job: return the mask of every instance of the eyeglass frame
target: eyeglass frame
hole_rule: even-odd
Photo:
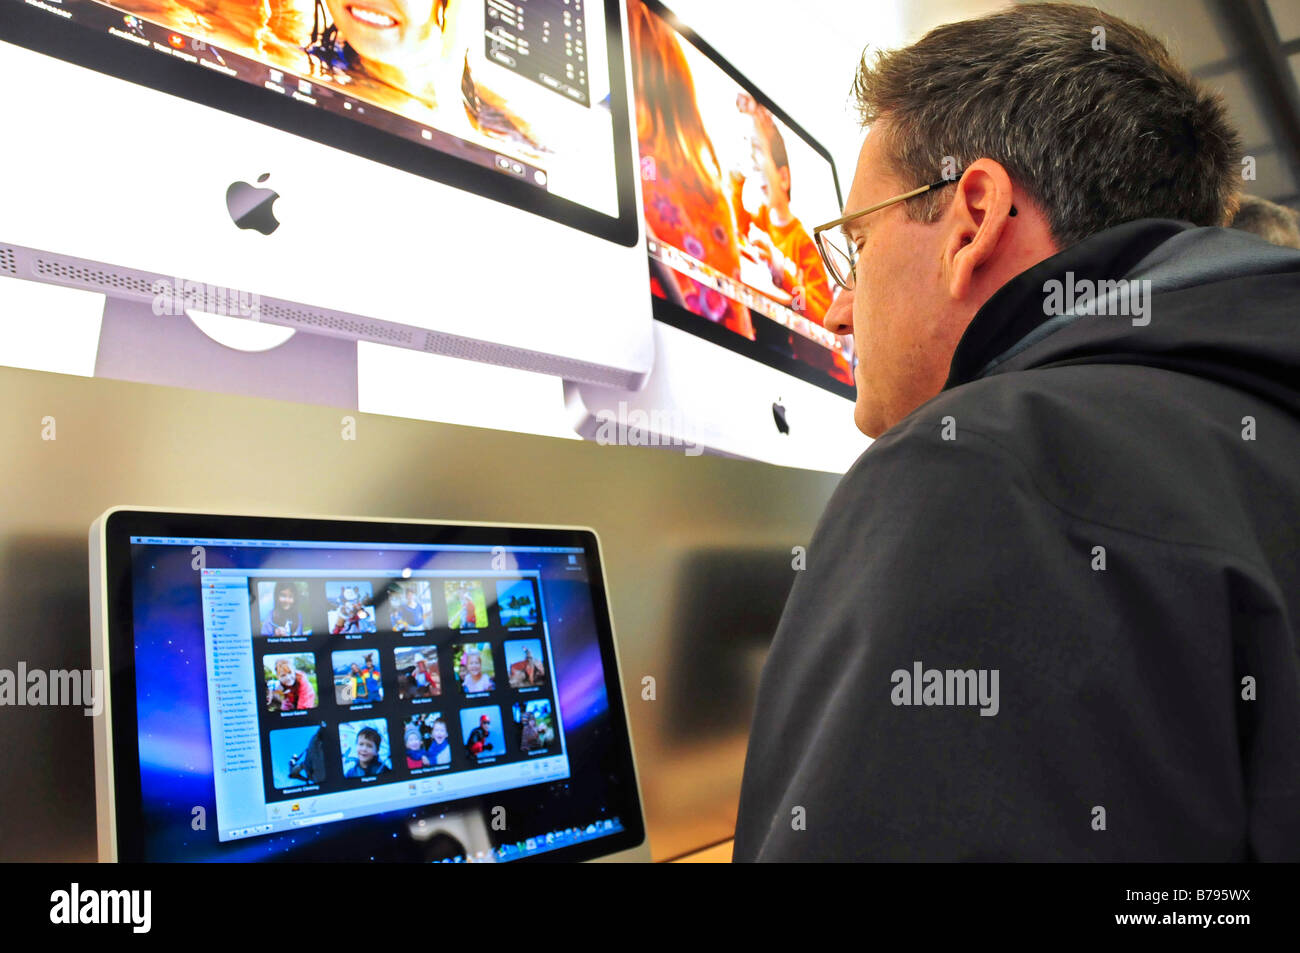
[[[838,270],[831,262],[822,236],[827,230],[844,225],[850,221],[941,187],[956,183],[961,179],[962,173],[922,186],[815,227],[813,231],[813,240],[829,276],[842,290],[853,291],[853,285],[847,285],[838,277]],[[854,285],[857,263],[856,256],[850,244],[848,255],[851,267],[850,274],[854,276]],[[1017,213],[1013,204],[1009,214],[1014,217]]]

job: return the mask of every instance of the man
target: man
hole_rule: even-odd
[[[1151,36],[1092,8],[1042,3],[936,29],[911,47],[862,63],[855,90],[868,131],[847,200],[845,228],[858,256],[825,326],[856,337],[858,427],[878,438],[842,480],[807,549],[807,571],[797,575],[760,684],[740,801],[735,859],[1300,860],[1300,337],[1300,255],[1227,228],[1240,186],[1239,143],[1217,98],[1201,90]],[[937,188],[858,216],[852,214],[934,182]]]

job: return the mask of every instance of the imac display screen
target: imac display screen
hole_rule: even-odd
[[[644,214],[656,318],[852,399],[854,391],[852,338],[828,332],[822,322],[838,288],[830,280],[811,236],[812,226],[838,217],[841,201],[834,167],[827,152],[657,3],[628,0],[628,16]]]
[[[581,225],[593,215],[619,220],[624,200],[632,216],[631,163],[619,11],[613,0],[249,0],[1,0],[29,19],[46,14],[39,26],[0,35],[78,63],[247,116],[410,171],[472,189],[532,210],[554,213],[575,205]],[[397,137],[405,147],[384,146],[384,137]]]
[[[118,842],[123,860],[511,860],[579,847],[600,853],[641,839],[640,817],[614,666],[597,553],[580,531],[424,528],[436,541],[134,535],[128,536],[129,596],[133,688],[116,665],[111,685],[119,794]],[[435,848],[424,837],[449,813],[477,816],[486,843]],[[203,808],[205,825],[194,827],[190,805]],[[129,793],[137,764],[139,800]]]

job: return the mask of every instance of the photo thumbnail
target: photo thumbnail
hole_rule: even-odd
[[[259,632],[262,636],[285,638],[312,635],[311,614],[309,602],[309,583],[301,580],[279,580],[275,581],[258,581],[256,586]]]
[[[486,601],[483,586],[480,581],[458,581],[448,580],[443,583],[450,629],[468,629],[483,628],[488,625]]]
[[[473,694],[495,690],[495,667],[491,645],[487,642],[458,644],[453,646],[452,664],[458,683],[465,694]]]
[[[383,718],[342,723],[339,728],[340,749],[342,754],[343,777],[352,779],[375,777],[392,769],[387,724]]]
[[[269,712],[286,712],[316,708],[318,704],[318,687],[315,656],[311,653],[282,653],[264,655],[262,661],[263,677],[266,690],[265,704]]]
[[[499,580],[496,584],[498,609],[502,626],[509,628],[529,627],[537,624],[538,618],[537,607],[531,582],[527,580]]]
[[[413,770],[451,764],[451,737],[448,724],[441,714],[436,712],[409,717],[406,721],[404,729],[405,751],[408,769]]]
[[[325,589],[328,607],[328,622],[330,634],[377,633],[374,606],[372,583],[359,581],[343,582],[326,582]]]
[[[551,699],[537,699],[525,702],[517,702],[511,707],[516,727],[519,732],[519,749],[526,753],[545,751],[556,741],[556,734]]]
[[[394,652],[395,667],[397,674],[399,700],[427,699],[439,695],[441,691],[437,646],[427,646],[398,646]]]
[[[388,587],[388,611],[390,626],[394,632],[423,632],[434,626],[434,615],[432,589],[429,582],[416,580],[394,583]]]
[[[481,760],[497,757],[505,753],[505,746],[498,706],[484,706],[467,709],[463,709],[460,713],[462,736],[466,752],[472,759]]]
[[[331,659],[334,676],[335,700],[337,705],[356,705],[380,702],[383,697],[382,676],[376,657],[378,653],[377,648],[334,651]]]
[[[277,790],[310,784],[320,784],[326,780],[326,758],[323,733],[326,726],[324,722],[317,724],[269,731],[270,756],[272,767],[272,784]]]
[[[540,639],[506,640],[504,647],[510,687],[515,688],[533,687],[545,685],[547,680],[543,660],[542,644]]]

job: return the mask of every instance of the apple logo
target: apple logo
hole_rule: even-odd
[[[230,217],[240,229],[252,229],[264,235],[269,235],[279,227],[280,223],[274,216],[273,205],[280,195],[269,188],[259,188],[247,182],[237,181],[229,186],[226,195],[226,202]],[[257,179],[257,183],[264,183],[269,177],[270,173],[264,173]]]
[[[776,427],[781,434],[788,436],[790,429],[786,416],[786,410],[778,397],[778,400],[772,404],[772,412]]]

